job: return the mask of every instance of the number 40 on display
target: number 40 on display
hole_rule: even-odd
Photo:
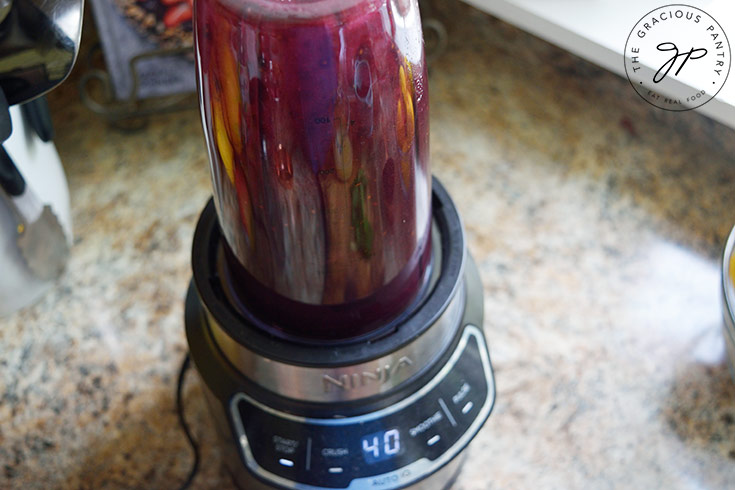
[[[389,430],[379,432],[367,435],[362,438],[362,444],[363,454],[367,463],[371,464],[389,459],[400,453],[401,449],[400,433],[398,429],[394,428]]]

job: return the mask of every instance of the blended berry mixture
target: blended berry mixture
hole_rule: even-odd
[[[195,0],[195,28],[200,96],[219,220],[225,237],[230,280],[242,305],[270,326],[299,336],[336,339],[357,336],[393,320],[410,305],[426,281],[431,254],[431,190],[427,78],[417,0]]]

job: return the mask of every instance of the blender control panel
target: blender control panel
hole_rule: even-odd
[[[447,363],[433,379],[419,390],[393,405],[372,413],[338,419],[303,418],[268,408],[243,393],[233,397],[230,407],[233,424],[241,446],[241,454],[249,470],[261,479],[276,486],[306,490],[330,488],[369,489],[394,489],[416,482],[436,471],[460,452],[475,435],[491,412],[495,396],[495,390],[489,356],[483,335],[476,326],[467,325],[458,345]]]

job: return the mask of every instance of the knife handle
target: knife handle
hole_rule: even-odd
[[[21,105],[21,110],[25,118],[36,133],[43,142],[48,142],[52,140],[54,136],[54,130],[49,106],[45,96],[41,96],[33,100],[25,103]]]
[[[26,183],[23,177],[18,170],[11,158],[2,146],[0,146],[0,186],[6,193],[12,197],[16,197],[22,195],[26,187]]]

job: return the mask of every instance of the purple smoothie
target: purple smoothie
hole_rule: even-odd
[[[417,0],[196,0],[195,27],[201,109],[210,158],[216,206],[226,245],[231,282],[243,307],[274,328],[302,337],[337,339],[358,336],[391,321],[407,308],[425,283],[431,255],[431,186],[428,149],[429,137],[427,80]]]

